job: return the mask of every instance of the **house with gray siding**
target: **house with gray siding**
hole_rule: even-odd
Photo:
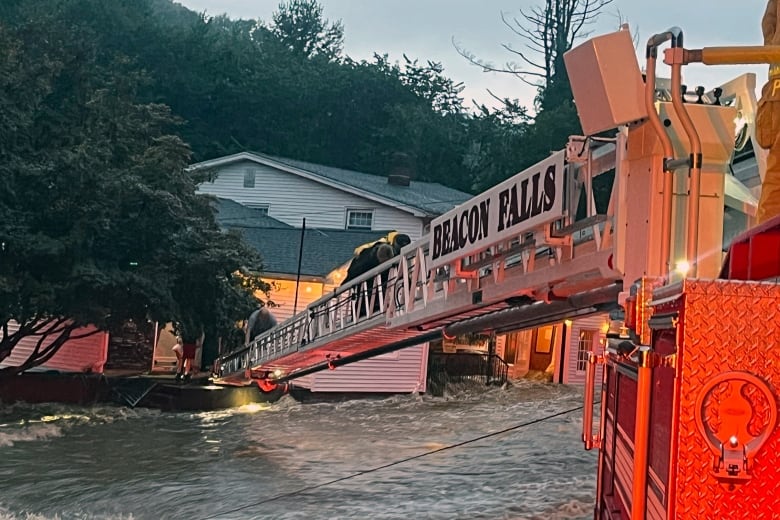
[[[222,228],[238,231],[263,257],[263,279],[272,285],[269,299],[276,305],[272,311],[281,322],[338,287],[357,247],[386,236],[389,231],[404,233],[414,240],[426,234],[431,220],[470,199],[471,195],[434,183],[420,182],[402,175],[385,177],[249,152],[245,152],[192,165],[190,171],[208,171],[211,180],[200,185],[197,192],[216,197],[217,220]],[[397,393],[426,392],[428,343],[393,352],[330,371],[325,371],[298,379],[293,383],[314,392]]]

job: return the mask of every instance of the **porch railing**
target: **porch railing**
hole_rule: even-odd
[[[433,352],[429,354],[428,373],[428,385],[430,392],[436,395],[441,394],[448,384],[469,382],[480,383],[486,385],[502,385],[507,382],[508,372],[508,364],[499,356],[495,354],[463,353],[447,353]]]

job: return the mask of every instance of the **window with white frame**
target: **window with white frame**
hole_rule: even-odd
[[[254,188],[255,184],[256,170],[252,168],[247,168],[244,172],[243,188]]]
[[[371,230],[373,222],[373,210],[357,209],[347,209],[346,229],[353,230]]]
[[[577,353],[577,372],[586,372],[589,354],[593,347],[593,341],[598,331],[597,330],[581,329],[579,333]]]
[[[269,212],[270,205],[265,203],[245,202],[243,205],[258,211],[260,214],[268,216]]]

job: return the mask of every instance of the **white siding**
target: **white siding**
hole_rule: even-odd
[[[595,338],[596,343],[600,340],[602,326],[603,326],[609,315],[599,314],[574,320],[570,328],[569,339],[567,347],[567,351],[564,355],[565,362],[563,383],[579,385],[584,385],[585,381],[585,370],[578,370],[578,352],[580,331],[585,330],[591,330],[596,331]],[[600,384],[602,371],[601,365],[597,365],[596,376],[597,386]]]
[[[108,333],[98,332],[87,337],[68,341],[62,345],[55,355],[46,363],[37,368],[37,370],[56,370],[64,372],[81,372],[102,373],[107,358],[108,344]],[[26,337],[13,349],[11,355],[0,362],[0,367],[19,366],[27,360],[34,350],[39,337]],[[88,327],[74,330],[71,336],[78,336],[94,331],[94,327]],[[19,329],[17,322],[11,321],[9,325],[9,333],[15,332]],[[47,338],[42,348],[51,343],[55,338]]]
[[[344,366],[331,370],[323,371],[291,381],[294,385],[307,388],[314,392],[377,393],[424,393],[426,388],[428,344],[425,343]]]
[[[373,230],[395,230],[408,234],[413,240],[422,236],[422,223],[421,219],[398,209],[303,178],[299,176],[249,161],[242,161],[220,168],[214,181],[201,184],[197,191],[242,203],[269,204],[268,215],[276,219],[299,228],[304,217],[308,227],[319,228],[345,229],[347,209],[373,210]],[[244,174],[249,169],[255,170],[255,188],[244,188]]]

